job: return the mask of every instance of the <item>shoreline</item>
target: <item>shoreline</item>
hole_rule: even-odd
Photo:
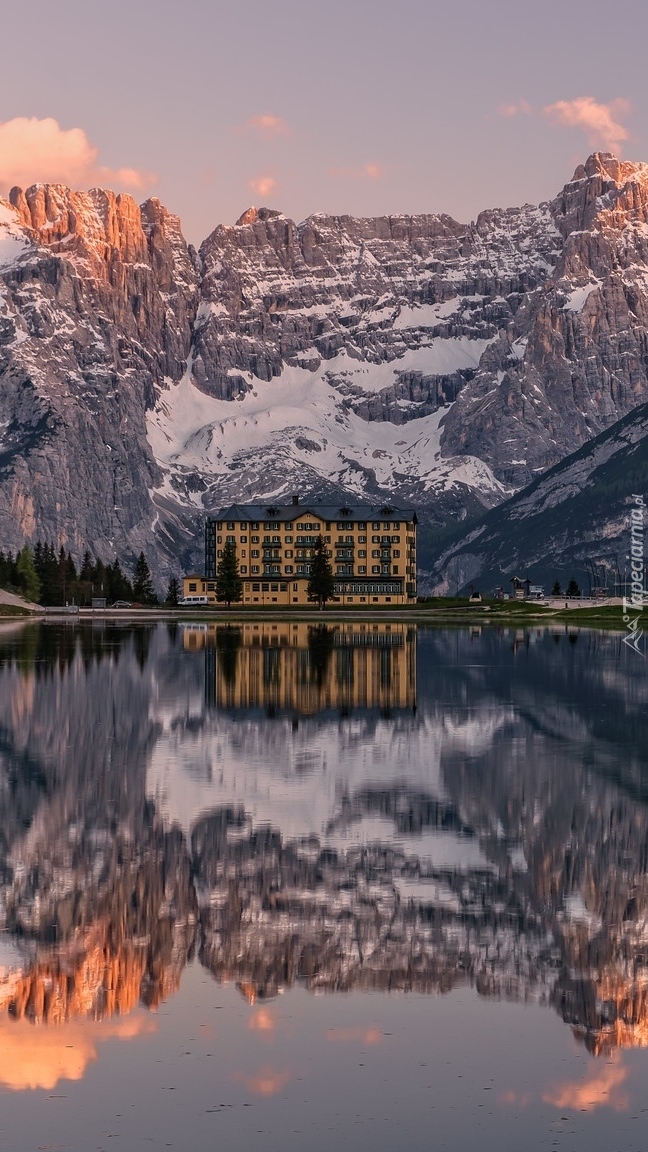
[[[114,621],[121,624],[163,621],[178,623],[239,623],[249,621],[302,621],[310,623],[329,623],[405,622],[428,626],[492,626],[539,627],[560,623],[566,626],[591,627],[613,631],[626,632],[621,603],[583,604],[572,601],[568,608],[524,602],[495,602],[472,605],[442,601],[437,604],[421,604],[409,606],[356,608],[328,607],[321,611],[314,607],[287,608],[283,606],[254,608],[237,605],[230,608],[163,608],[99,609],[81,608],[75,613],[55,609],[11,610],[2,614],[3,621],[48,622]]]

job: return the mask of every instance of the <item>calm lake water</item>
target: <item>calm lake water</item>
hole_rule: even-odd
[[[644,661],[615,635],[564,630],[425,630],[395,625],[309,629],[305,624],[129,626],[98,621],[85,625],[5,625],[0,634],[0,1149],[38,1149],[323,1150],[630,1150],[648,1148],[648,683]]]

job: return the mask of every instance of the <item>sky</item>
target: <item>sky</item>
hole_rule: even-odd
[[[445,211],[466,222],[484,208],[540,201],[556,194],[591,150],[610,150],[629,159],[648,159],[648,72],[644,64],[648,35],[648,5],[642,0],[481,0],[442,3],[437,0],[327,0],[326,4],[297,0],[115,0],[105,5],[86,0],[30,0],[29,5],[4,5],[0,20],[0,195],[13,186],[54,179],[79,189],[99,185],[129,192],[140,201],[153,194],[181,216],[186,237],[196,245],[219,223],[232,224],[249,205],[276,207],[298,221],[315,212],[362,215]]]

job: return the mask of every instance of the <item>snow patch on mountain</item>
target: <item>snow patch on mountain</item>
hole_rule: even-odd
[[[487,467],[475,457],[442,458],[440,450],[441,425],[448,407],[405,424],[366,421],[349,408],[332,385],[335,370],[335,381],[357,380],[360,373],[386,380],[394,365],[361,365],[342,353],[313,372],[300,367],[288,367],[270,383],[253,377],[251,389],[233,402],[210,397],[195,386],[189,370],[180,383],[164,389],[148,419],[148,437],[154,456],[165,477],[157,495],[177,499],[185,472],[198,473],[209,482],[253,470],[259,495],[266,495],[264,457],[281,455],[284,467],[299,469],[305,465],[327,482],[338,483],[347,490],[364,495],[368,482],[391,490],[398,477],[418,482],[424,491],[434,488],[445,490],[459,484],[473,486],[503,499],[507,491]],[[188,490],[185,501],[202,508],[202,493]],[[464,341],[469,344],[487,344],[483,341]],[[410,354],[417,359],[420,349]]]
[[[15,210],[5,202],[0,199],[0,270],[6,270],[15,264],[19,259],[31,246],[30,242],[23,227],[19,223]]]

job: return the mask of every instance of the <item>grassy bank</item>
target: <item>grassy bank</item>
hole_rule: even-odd
[[[24,608],[12,605],[0,603],[0,618],[15,617],[30,617],[30,612]]]

